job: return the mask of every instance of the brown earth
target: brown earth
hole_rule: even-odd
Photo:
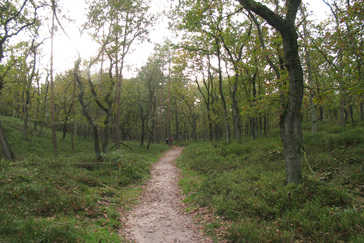
[[[175,147],[167,152],[152,166],[151,173],[151,178],[144,187],[144,191],[139,204],[135,208],[130,211],[125,220],[125,229],[124,236],[131,242],[145,243],[164,242],[162,243],[179,242],[214,242],[203,234],[201,228],[195,222],[190,214],[184,212],[185,205],[181,201],[182,197],[180,193],[180,189],[178,185],[178,181],[180,177],[179,171],[175,164],[175,160],[181,155],[183,148]]]

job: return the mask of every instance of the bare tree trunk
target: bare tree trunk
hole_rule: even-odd
[[[341,126],[345,126],[346,125],[345,110],[345,92],[344,87],[343,80],[341,80],[339,81],[340,91],[340,120]],[[343,68],[344,70],[343,63],[343,56],[342,49],[339,49],[338,55],[339,65],[338,69],[338,74],[339,78],[343,79]]]
[[[175,124],[176,134],[175,139],[176,141],[180,141],[180,132],[178,118],[178,113],[176,109],[175,114]],[[174,108],[178,109],[177,107]]]
[[[325,119],[324,108],[321,104],[319,107],[319,119],[320,121],[324,121]]]
[[[269,131],[269,116],[266,114],[264,114],[263,129],[264,127],[263,131],[264,129],[264,135],[268,135]]]
[[[140,146],[143,146],[144,144],[145,136],[145,118],[143,119],[142,117],[141,119],[142,123],[141,126],[141,135]]]
[[[117,61],[116,65],[116,87],[115,104],[116,108],[115,119],[115,132],[116,148],[119,149],[120,149],[120,126],[121,100],[121,79],[119,76],[119,70],[118,61]],[[116,61],[117,59],[118,60],[118,54],[116,51]]]
[[[72,124],[70,127],[70,132],[69,130],[71,137],[71,149],[73,153],[75,151],[74,144],[74,129]]]
[[[160,133],[159,131],[160,137],[160,142],[162,145],[165,141],[165,136],[164,132],[165,126],[165,120],[163,115],[164,107],[164,91],[163,86],[164,88],[164,81],[162,77],[161,87],[160,102],[160,110],[161,116],[159,121],[158,122],[160,125]],[[167,136],[169,137],[168,133]],[[157,108],[158,110],[158,107]],[[158,114],[157,115],[158,117]]]
[[[27,137],[28,129],[29,112],[28,105],[29,105],[27,101],[24,105],[24,116],[23,131],[23,137],[25,138]],[[27,98],[25,99],[28,99],[28,95],[27,93]]]
[[[171,82],[171,73],[170,75],[171,69],[171,63],[169,60],[169,66],[168,83],[168,108],[167,127],[168,125],[167,132],[167,137],[171,137],[171,105],[171,94],[170,90]],[[176,134],[175,140],[178,141],[178,130]]]
[[[353,108],[353,106],[351,105],[349,105],[349,110],[350,120],[353,126],[355,122],[354,123],[353,111],[354,113]]]
[[[222,87],[222,78],[221,67],[221,63],[220,42],[216,39],[217,50],[218,64],[219,82],[219,89],[221,100],[223,105],[224,115],[225,128],[226,136],[226,142],[229,143],[231,142],[230,131],[230,127],[228,123],[228,117],[227,106],[225,98]]]
[[[317,128],[316,123],[317,125],[316,108],[314,102],[314,97],[315,95],[314,90],[314,86],[312,73],[311,64],[310,54],[310,50],[308,46],[309,34],[307,28],[307,20],[304,20],[303,23],[304,36],[305,48],[305,63],[306,61],[308,80],[310,89],[309,90],[310,113],[311,119],[311,130],[312,134],[316,134],[317,132]],[[305,12],[303,8],[301,7],[302,14],[305,16]]]
[[[48,102],[47,103],[48,98],[49,86],[49,81],[48,77],[49,77],[47,74],[46,83],[46,91],[44,99],[43,114],[46,114],[47,110],[47,106]],[[41,123],[41,128],[39,134],[40,135],[42,134],[43,130],[43,128],[46,122],[43,120]]]
[[[258,136],[257,128],[258,130],[257,123],[257,117],[255,113],[251,119],[250,118],[251,124],[251,133],[252,139],[256,139]],[[252,87],[253,97],[252,106],[255,107],[256,105],[257,98],[256,81],[257,73],[254,73],[252,80]]]
[[[150,145],[153,140],[155,125],[155,120],[153,117],[151,123],[151,128],[149,130],[149,137],[147,147],[146,149],[148,150],[150,149]]]
[[[50,90],[51,98],[51,115],[52,129],[53,147],[53,151],[56,156],[58,152],[57,146],[56,131],[55,117],[54,104],[54,86],[53,67],[53,50],[55,25],[54,23],[55,17],[55,1],[56,0],[52,1],[52,7],[53,11],[52,20],[52,24],[51,43],[51,71],[50,69],[51,77],[51,82],[50,86],[51,86]]]

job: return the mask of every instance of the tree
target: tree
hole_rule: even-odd
[[[138,74],[138,79],[141,85],[138,89],[139,97],[138,105],[140,108],[140,116],[142,120],[142,126],[143,126],[144,122],[147,129],[148,135],[148,142],[147,149],[149,149],[151,143],[154,139],[156,123],[156,115],[159,111],[157,105],[157,91],[160,84],[161,79],[163,79],[163,74],[160,68],[160,60],[157,56],[153,56],[149,58],[148,63],[142,68]],[[142,129],[142,136],[141,145],[143,144],[144,132],[144,126]],[[156,136],[158,138],[154,140],[159,140],[160,136]]]
[[[295,22],[297,11],[302,0],[286,0],[286,12],[284,18],[275,13],[264,5],[252,0],[238,0],[246,9],[251,11],[265,19],[265,20],[281,34],[283,40],[285,64],[289,75],[289,89],[287,101],[282,106],[282,112],[280,118],[280,128],[281,138],[284,150],[286,170],[286,179],[287,183],[299,184],[302,178],[301,163],[301,155],[303,148],[303,141],[301,124],[302,120],[301,108],[302,106],[304,82],[303,81],[303,72],[299,55],[296,29]]]
[[[71,124],[72,120],[74,120],[74,115],[76,92],[76,83],[72,70],[68,70],[63,74],[59,74],[55,77],[56,99],[56,106],[58,106],[58,121],[62,123],[62,127],[63,132],[62,139],[64,140],[66,137],[67,131],[71,130],[72,125]],[[72,137],[72,132],[71,135]]]
[[[37,10],[39,7],[35,5],[34,1],[29,1],[25,0],[21,5],[17,4],[14,4],[8,0],[0,4],[0,10],[1,14],[0,21],[0,64],[1,64],[4,57],[6,45],[10,38],[17,36],[21,32],[29,27],[33,25],[37,22]],[[2,130],[1,123],[0,124],[0,144],[5,155],[8,160],[14,160],[14,155],[8,143]],[[5,83],[4,78],[7,72],[4,74],[0,74],[0,93]],[[29,10],[33,8],[33,11]]]
[[[184,35],[184,42],[181,47],[195,54],[192,54],[209,61],[208,62],[207,68],[203,71],[209,74],[204,77],[208,77],[213,82],[216,74],[216,76],[219,100],[221,103],[222,113],[222,117],[224,121],[226,140],[229,144],[231,140],[230,132],[229,113],[226,95],[223,88],[223,74],[222,70],[223,64],[223,50],[221,38],[220,39],[223,19],[221,16],[223,9],[223,4],[219,2],[210,3],[209,1],[199,1],[195,2],[187,1],[180,1],[180,7],[175,10],[173,13],[181,17],[175,24],[176,28],[180,30],[185,30],[189,33]],[[210,133],[210,138],[212,138],[212,130]],[[199,78],[197,78],[198,83]]]
[[[79,57],[75,63],[74,72],[75,79],[78,85],[79,91],[79,93],[78,98],[82,108],[83,112],[84,115],[92,128],[94,140],[94,149],[97,158],[101,159],[101,154],[99,138],[98,130],[98,126],[97,124],[92,117],[87,104],[85,101],[84,94],[85,96],[85,90],[83,78],[81,76],[80,71],[81,73],[80,68],[81,60],[80,53],[78,53]],[[88,66],[88,68],[94,64],[98,58],[97,56]]]
[[[324,56],[334,70],[338,85],[340,101],[340,117],[341,125],[345,126],[349,115],[352,123],[354,123],[353,112],[353,103],[357,101],[361,107],[361,117],[363,117],[363,106],[362,102],[363,84],[363,73],[362,69],[363,65],[363,42],[362,33],[364,28],[363,23],[363,18],[362,14],[356,14],[363,11],[364,5],[360,1],[340,0],[333,1],[324,1],[330,8],[333,17],[333,21],[335,24],[332,29],[327,31],[326,35],[330,38],[328,47],[329,51],[329,55]]]
[[[174,76],[177,77],[187,83],[192,82],[197,86],[197,90],[199,93],[199,99],[201,99],[205,109],[206,109],[205,115],[207,119],[208,126],[207,127],[208,131],[207,131],[210,142],[217,141],[216,127],[216,123],[215,118],[217,115],[215,113],[215,109],[217,98],[217,88],[215,84],[215,76],[214,78],[211,62],[211,53],[208,52],[202,41],[201,45],[201,49],[197,49],[190,46],[186,47],[186,45],[181,52],[175,57],[175,66],[173,72]]]
[[[187,119],[192,128],[192,137],[194,141],[197,141],[197,119],[199,118],[200,114],[198,104],[195,93],[197,91],[196,89],[194,93],[193,90],[195,86],[193,85],[180,85],[181,87],[180,89],[176,89],[176,92],[179,97],[183,102],[185,105],[187,109],[185,109],[181,108],[181,111]],[[186,111],[183,110],[188,110]]]
[[[125,67],[125,58],[131,51],[132,44],[138,40],[144,40],[148,31],[148,27],[153,23],[153,16],[148,16],[147,14],[149,7],[145,2],[140,0],[136,1],[127,0],[127,1],[104,0],[102,1],[92,1],[90,5],[90,9],[88,14],[89,20],[87,27],[94,30],[93,36],[96,41],[105,45],[105,51],[110,61],[110,73],[115,83],[115,98],[114,102],[115,106],[115,136],[117,149],[120,149],[120,143],[121,103],[121,89],[123,76],[123,72]],[[101,109],[107,113],[111,110],[100,106]],[[98,34],[102,29],[103,35]],[[107,42],[104,37],[106,35],[108,39]],[[113,75],[111,70],[115,70]]]
[[[240,74],[241,64],[243,56],[244,51],[243,51],[249,42],[249,38],[251,34],[252,24],[242,23],[244,24],[239,25],[233,22],[229,14],[227,24],[227,30],[220,30],[221,34],[220,39],[221,37],[222,44],[227,53],[227,59],[232,65],[235,73],[234,77],[233,84],[230,84],[230,94],[232,101],[233,120],[234,128],[234,134],[235,138],[239,143],[241,133],[240,128],[241,124],[240,120],[240,112],[238,100],[238,85],[241,78]],[[242,34],[245,29],[245,34],[242,39]]]
[[[39,48],[42,43],[37,43],[36,39],[38,35],[37,33],[39,28],[36,26],[34,37],[30,42],[22,41],[16,44],[12,49],[12,53],[10,59],[13,66],[12,68],[14,73],[13,77],[14,81],[17,80],[18,86],[21,92],[22,99],[18,102],[20,102],[22,118],[24,122],[23,129],[23,137],[26,138],[28,133],[28,126],[29,116],[31,105],[31,101],[34,97],[36,93],[36,89],[34,89],[34,82],[39,79],[39,68],[37,55],[39,54]]]

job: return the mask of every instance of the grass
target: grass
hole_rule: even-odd
[[[285,170],[281,144],[279,138],[275,136],[264,137],[253,141],[248,141],[241,144],[218,144],[212,145],[206,142],[195,143],[185,149],[178,165],[182,170],[183,178],[180,182],[181,188],[186,196],[185,203],[189,203],[191,211],[206,209],[212,214],[205,222],[205,228],[216,241],[221,237],[231,242],[301,242],[364,242],[363,185],[364,172],[363,163],[363,152],[364,129],[363,125],[341,127],[329,122],[320,124],[320,130],[318,134],[311,136],[308,124],[304,126],[304,136],[306,152],[302,162],[304,176],[303,181],[299,186],[285,185]]]
[[[138,186],[148,177],[151,163],[155,162],[162,152],[166,150],[168,146],[152,144],[150,151],[140,147],[136,142],[125,142],[131,149],[126,147],[104,155],[104,162],[110,162],[109,165],[88,169],[76,165],[80,163],[92,163],[97,161],[93,152],[93,144],[92,140],[79,137],[75,139],[75,151],[71,152],[69,136],[64,140],[58,139],[58,148],[59,152],[57,156],[52,155],[52,144],[49,130],[45,130],[42,136],[38,136],[38,132],[34,131],[27,139],[23,139],[21,131],[22,127],[22,120],[2,117],[2,124],[8,140],[16,156],[16,161],[10,162],[0,158],[0,242],[119,242],[123,240],[118,233],[122,226],[121,217],[130,207],[141,191]],[[59,139],[62,134],[58,134]]]

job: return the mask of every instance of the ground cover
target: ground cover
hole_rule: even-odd
[[[304,124],[305,153],[302,161],[304,176],[302,184],[296,187],[291,185],[285,185],[285,174],[284,161],[281,144],[276,130],[269,136],[253,140],[247,139],[240,144],[235,143],[229,144],[200,142],[186,148],[178,164],[182,171],[184,177],[180,182],[183,192],[187,196],[184,201],[190,205],[190,211],[197,212],[206,229],[213,237],[222,236],[232,242],[259,242],[274,241],[293,242],[297,241],[312,242],[363,242],[364,208],[363,200],[364,190],[363,184],[364,172],[363,163],[364,145],[364,129],[363,124],[352,126],[341,127],[332,122],[319,124],[320,129],[317,135],[311,135],[309,131],[309,124]]]
[[[129,209],[141,192],[139,186],[149,175],[150,165],[158,159],[162,152],[169,148],[165,145],[152,145],[150,151],[140,147],[138,143],[126,142],[122,149],[118,151],[113,150],[108,154],[103,155],[103,166],[87,167],[81,165],[85,164],[100,163],[92,152],[93,144],[91,140],[80,137],[75,137],[75,151],[71,152],[71,145],[69,135],[66,140],[58,139],[58,146],[59,153],[56,157],[52,153],[52,144],[49,130],[45,129],[39,137],[39,131],[32,130],[30,136],[23,138],[21,133],[22,125],[21,120],[10,118],[1,118],[4,130],[17,158],[13,163],[0,158],[0,242],[121,242],[119,231],[122,227],[121,215]],[[62,134],[58,134],[59,139]]]

